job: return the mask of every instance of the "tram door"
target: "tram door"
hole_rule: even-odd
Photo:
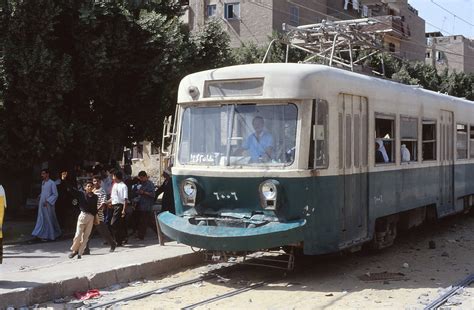
[[[453,112],[449,111],[441,110],[440,123],[440,201],[439,211],[442,215],[450,213],[454,210],[454,121]]]
[[[368,105],[367,98],[358,96],[342,94],[339,97],[339,171],[343,178],[344,197],[340,212],[340,246],[344,246],[355,240],[367,237],[368,205],[368,118]]]

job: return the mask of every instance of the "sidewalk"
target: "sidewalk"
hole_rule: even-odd
[[[109,253],[109,246],[103,245],[101,237],[96,237],[90,241],[91,255],[85,255],[80,259],[69,259],[68,255],[72,240],[63,240],[52,242],[22,242],[4,246],[4,256],[3,263],[0,267],[0,310],[10,306],[18,307],[32,305],[65,296],[71,295],[75,292],[103,288],[119,283],[134,281],[176,270],[184,267],[198,264],[203,261],[202,256],[194,252],[187,246],[172,241],[163,246],[159,245],[156,236],[148,231],[148,238],[143,241],[132,241],[123,247],[117,247],[114,253]]]

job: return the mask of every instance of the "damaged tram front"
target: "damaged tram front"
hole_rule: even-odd
[[[267,64],[231,67],[197,73],[184,78],[180,85],[174,137],[173,165],[172,169],[176,215],[166,212],[159,215],[160,227],[167,236],[182,243],[198,248],[215,251],[231,252],[254,251],[302,244],[310,194],[311,173],[308,169],[308,158],[318,158],[311,150],[315,150],[314,143],[318,144],[320,149],[325,149],[324,129],[319,133],[322,137],[321,141],[314,140],[312,131],[301,128],[311,128],[311,123],[315,121],[312,112],[317,100],[312,99],[312,89],[300,84],[306,73],[296,69],[293,74],[288,74],[288,65]],[[327,115],[327,104],[320,104],[321,114]],[[320,154],[320,164],[324,164],[324,154]]]

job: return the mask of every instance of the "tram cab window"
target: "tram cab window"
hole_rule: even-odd
[[[470,158],[473,159],[474,159],[474,125],[471,125],[470,128]]]
[[[327,168],[328,163],[327,140],[327,129],[328,109],[328,105],[326,101],[322,100],[317,100],[315,106],[315,123],[313,137],[314,135],[315,148],[314,157],[315,168]]]
[[[410,162],[417,161],[418,155],[417,157],[418,152],[417,148],[418,144],[418,118],[400,117],[400,137],[401,141],[400,150],[401,162]]]
[[[181,127],[178,157],[179,162],[183,164],[210,166],[287,166],[292,164],[295,158],[296,145],[297,109],[296,105],[289,103],[287,104],[267,104],[263,105],[251,104],[239,104],[205,107],[189,107],[184,110]]]
[[[457,141],[456,145],[457,155],[457,159],[467,159],[468,153],[468,140],[467,133],[468,135],[467,129],[467,125],[463,124],[457,124],[456,129],[457,127]]]
[[[375,122],[375,164],[393,163],[395,158],[394,157],[394,144],[395,138],[394,134],[395,130],[395,118],[392,116],[376,115]]]
[[[422,125],[422,161],[436,160],[436,122],[429,120],[423,120]]]

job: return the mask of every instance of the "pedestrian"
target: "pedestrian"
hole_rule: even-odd
[[[58,194],[56,185],[50,178],[49,169],[43,169],[41,172],[42,183],[41,192],[39,199],[37,220],[32,235],[39,238],[43,241],[54,240],[61,235],[61,230],[55,212],[55,204],[58,198]]]
[[[171,213],[175,214],[175,206],[174,201],[173,188],[171,176],[171,172],[167,169],[163,171],[163,173],[164,181],[161,186],[157,189],[155,196],[155,201],[161,193],[163,193],[162,202],[162,207],[160,212],[168,211]]]
[[[113,179],[112,177],[115,170],[115,169],[108,167],[105,170],[106,175],[103,176],[103,179],[101,183],[101,186],[104,190],[107,196],[107,200],[109,200],[111,196],[111,192],[113,185]],[[104,221],[111,232],[111,222],[113,214],[113,209],[111,208],[106,208],[104,211]]]
[[[127,228],[133,231],[128,235],[133,235],[138,232],[139,218],[139,212],[137,206],[140,199],[140,195],[138,194],[138,190],[140,186],[140,181],[139,177],[135,177],[125,181],[129,190],[128,195],[130,203],[126,211],[126,217],[125,217]]]
[[[73,198],[74,184],[67,169],[62,169],[60,173],[60,179],[56,181],[58,196],[55,209],[58,221],[60,226],[63,231],[73,231],[75,223],[78,214],[75,214],[74,209],[75,208],[72,203]]]
[[[81,212],[78,217],[77,222],[76,231],[71,248],[71,252],[68,257],[71,258],[75,257],[76,255],[79,260],[83,254],[88,242],[89,238],[93,225],[95,216],[97,213],[97,209],[98,197],[93,192],[93,183],[89,181],[85,186],[85,194],[82,195],[79,205]]]
[[[137,204],[138,216],[138,228],[137,239],[143,240],[146,234],[146,231],[148,227],[152,228],[156,233],[156,225],[153,216],[152,206],[154,203],[155,193],[155,187],[153,183],[149,179],[145,171],[140,171],[138,175],[140,182],[137,192],[139,199]]]
[[[113,179],[114,183],[111,192],[111,197],[108,202],[112,204],[113,210],[113,215],[111,221],[111,226],[113,235],[118,246],[122,246],[124,241],[127,237],[127,231],[126,227],[125,222],[126,209],[128,204],[128,189],[123,180],[123,175],[121,171],[114,171],[113,175]]]
[[[113,238],[110,231],[104,221],[104,211],[107,207],[107,199],[106,194],[104,190],[101,186],[101,178],[98,174],[93,177],[93,193],[98,196],[97,207],[97,212],[96,217],[94,221],[94,227],[99,233],[103,239],[110,247],[110,252],[114,251],[116,247],[116,243]],[[84,251],[84,254],[90,254],[89,241]]]
[[[3,187],[0,183],[0,264],[2,264],[3,256],[3,237],[2,228],[4,216],[5,209],[7,208],[7,204],[5,192]]]

